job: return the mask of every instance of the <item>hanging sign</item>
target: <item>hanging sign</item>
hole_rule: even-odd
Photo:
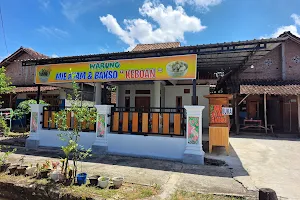
[[[197,59],[197,54],[188,54],[190,55],[185,55],[162,57],[134,59],[118,60],[113,60],[94,62],[68,63],[43,65],[36,67],[35,84],[56,83],[61,83],[72,82],[72,78],[73,76],[76,82],[100,82],[123,81],[153,80],[171,80],[192,79],[196,79]]]
[[[232,107],[222,107],[222,115],[232,115],[233,109],[232,111]]]

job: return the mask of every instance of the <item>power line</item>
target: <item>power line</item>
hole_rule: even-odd
[[[4,41],[7,53],[8,55],[8,49],[6,39],[4,27],[3,18],[2,19],[2,14],[1,5],[0,7],[0,12],[1,22],[3,34]]]

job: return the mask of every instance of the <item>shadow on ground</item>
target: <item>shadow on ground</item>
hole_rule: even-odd
[[[4,145],[15,146],[25,147],[25,144],[27,137],[0,137],[0,145]]]
[[[83,162],[104,164],[107,165],[113,165],[130,167],[141,168],[156,170],[185,173],[201,175],[225,177],[232,178],[232,174],[228,168],[227,164],[223,161],[218,159],[209,157],[205,158],[205,165],[195,165],[185,164],[181,162],[177,161],[172,161],[156,159],[139,157],[135,157],[114,155],[106,154],[108,155],[94,155]],[[24,155],[36,156],[49,158],[58,159],[64,157],[63,153],[60,149],[56,148],[49,148],[41,147],[36,150],[28,150],[23,147],[17,147],[17,150],[15,154]],[[208,144],[204,143],[204,146],[208,146]],[[247,176],[246,172],[244,175]]]

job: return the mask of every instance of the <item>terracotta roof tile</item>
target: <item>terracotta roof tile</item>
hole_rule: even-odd
[[[163,43],[147,44],[140,44],[136,45],[136,47],[131,51],[145,51],[149,50],[166,49],[180,47],[180,42],[166,42],[168,43]]]
[[[37,92],[38,90],[38,88],[36,87],[15,87],[17,88],[13,89],[13,92],[18,93],[34,92]],[[46,86],[41,86],[40,91],[41,89],[41,92],[47,91],[51,91],[59,89],[58,87]]]
[[[300,94],[300,85],[283,85],[277,86],[271,85],[267,86],[257,85],[240,85],[240,94],[260,94],[279,95],[296,95]]]
[[[43,59],[48,58],[50,57],[43,54],[37,52],[30,48],[25,48],[21,46],[19,49],[12,54],[7,57],[1,61],[0,60],[0,65],[3,66],[7,66],[9,63],[14,62],[21,61],[19,60],[18,59],[20,54],[25,52],[31,56],[33,60],[34,59]]]
[[[47,56],[41,53],[37,52],[30,48],[22,48],[35,59],[48,58],[50,57],[48,56]]]

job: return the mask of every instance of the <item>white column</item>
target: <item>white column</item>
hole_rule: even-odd
[[[96,139],[93,145],[92,146],[92,150],[93,154],[102,154],[107,152],[108,148],[107,137],[107,133],[108,133],[110,129],[107,125],[110,124],[111,107],[114,107],[111,105],[95,105],[96,110],[97,108],[97,113],[96,132]]]
[[[46,106],[42,104],[31,104],[30,106],[31,110],[31,114],[30,129],[30,134],[28,138],[26,140],[26,148],[30,149],[34,149],[38,148],[39,144],[39,133],[41,129],[42,131],[42,126],[41,122],[43,121],[42,117],[43,110],[43,106]]]
[[[102,92],[101,83],[96,83],[95,86],[96,87],[95,90],[95,105],[101,105],[101,94]]]
[[[197,164],[204,164],[204,156],[205,154],[203,150],[202,143],[202,115],[203,109],[206,107],[202,106],[183,106],[186,110],[186,121],[186,148],[184,152],[183,161],[184,163]]]
[[[154,93],[153,97],[154,97],[153,103],[153,107],[161,108],[160,107],[160,99],[161,91],[160,93],[161,87],[161,82],[159,81],[154,81]]]

